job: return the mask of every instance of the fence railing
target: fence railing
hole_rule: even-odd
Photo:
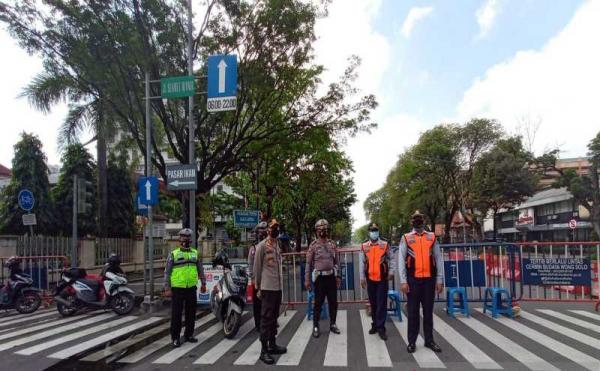
[[[16,252],[18,256],[69,256],[71,249],[71,238],[67,237],[39,236],[19,236],[17,239],[17,247]]]
[[[116,238],[96,238],[95,255],[95,265],[104,265],[111,253],[115,253],[119,255],[122,263],[131,263],[134,259],[134,251],[135,241],[130,239]]]
[[[598,280],[599,266],[598,262],[600,242],[584,242],[582,243],[521,243],[517,244],[499,243],[448,244],[440,246],[445,264],[441,267],[444,289],[441,294],[437,296],[436,301],[446,301],[446,287],[465,287],[470,302],[484,302],[486,287],[499,287],[507,289],[515,301],[526,300],[572,300],[587,301],[598,300],[599,293]],[[344,248],[339,250],[339,256],[342,280],[341,287],[338,291],[338,300],[342,303],[367,302],[367,292],[360,287],[359,270],[359,248]],[[283,302],[288,305],[302,304],[307,302],[307,292],[304,287],[304,276],[306,261],[305,252],[283,254],[284,287]],[[554,267],[531,264],[543,262],[555,264],[556,260],[539,260],[543,258],[559,258],[558,262],[564,265]],[[396,272],[394,278],[390,285],[390,289],[395,289],[399,282]],[[564,283],[574,281],[581,281],[581,285],[571,286]],[[552,283],[557,279],[560,284]],[[394,256],[397,261],[397,249]],[[555,271],[548,276],[550,270]]]

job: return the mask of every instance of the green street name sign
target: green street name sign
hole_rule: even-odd
[[[179,76],[177,77],[168,77],[160,79],[161,85],[161,98],[179,98],[193,96],[195,93],[196,88],[195,85],[195,76]]]

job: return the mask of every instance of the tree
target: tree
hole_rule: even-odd
[[[107,170],[107,185],[108,193],[107,204],[108,210],[105,231],[100,235],[115,238],[132,238],[135,232],[135,220],[134,201],[133,197],[134,191],[131,174],[127,165],[127,158],[122,154],[118,155],[112,153],[109,158]]]
[[[73,179],[74,175],[93,184],[95,181],[95,166],[92,157],[82,144],[73,144],[65,147],[61,161],[62,165],[57,185],[53,188],[52,192],[55,208],[55,215],[58,222],[56,232],[64,236],[69,236],[72,234],[73,218]],[[78,236],[81,237],[88,235],[97,235],[98,227],[95,215],[96,209],[96,205],[92,203],[92,207],[83,214],[78,214]],[[97,199],[94,191],[90,201]]]
[[[37,136],[23,132],[20,141],[14,145],[14,156],[12,162],[12,177],[10,182],[2,191],[0,206],[0,231],[7,234],[25,234],[29,230],[22,224],[22,216],[25,212],[18,206],[18,195],[21,190],[28,189],[34,194],[35,204],[32,212],[36,214],[37,225],[33,227],[35,233],[48,234],[53,233],[54,221],[52,210],[52,202],[50,194],[50,186],[48,178],[48,168],[46,164],[46,157],[42,150],[43,145]]]
[[[555,187],[566,187],[568,191],[572,194],[576,201],[590,213],[590,220],[593,226],[596,235],[600,235],[600,137],[600,132],[588,143],[590,167],[588,174],[579,174],[575,171],[571,169],[564,170],[556,167],[556,159],[557,151],[553,151],[542,156],[538,160],[539,167],[546,170],[549,166],[560,175],[554,184]]]
[[[485,216],[491,210],[494,222],[493,235],[494,240],[497,234],[496,215],[500,209],[510,209],[519,204],[534,193],[536,185],[536,179],[533,173],[529,171],[528,166],[532,160],[532,155],[525,150],[520,137],[510,137],[497,142],[494,147],[477,161],[474,168],[474,178],[472,190],[473,198],[473,205]]]
[[[205,102],[198,95],[194,106],[202,108],[195,113],[195,157],[198,161],[198,194],[204,194],[226,176],[247,169],[264,147],[285,143],[313,128],[320,128],[333,135],[344,133],[352,134],[372,127],[369,114],[376,105],[374,96],[354,97],[357,93],[353,85],[359,60],[353,59],[339,82],[331,84],[324,95],[317,94],[322,67],[313,64],[314,25],[318,17],[325,13],[326,7],[298,0],[239,2],[208,0],[205,5],[206,14],[193,40],[193,57],[200,69],[193,72],[206,74],[206,55],[236,52],[239,62],[238,111],[211,115],[204,110]],[[41,8],[34,1],[21,2],[17,5],[0,4],[0,21],[6,24],[11,33],[28,52],[40,54],[44,61],[44,74],[50,78],[66,81],[64,89],[46,91],[55,97],[54,102],[67,98],[75,103],[85,103],[92,97],[102,100],[111,114],[119,120],[141,151],[145,152],[144,90],[142,80],[147,71],[153,79],[165,76],[186,74],[186,38],[183,17],[185,10],[182,2],[153,0],[129,2],[101,2],[87,0],[79,2],[54,1]],[[165,160],[161,151],[167,147],[176,160],[187,164],[188,152],[187,112],[184,100],[153,100],[152,105],[153,122],[161,125],[165,135],[152,141],[154,156],[151,162],[165,178]],[[157,85],[151,87],[151,96],[160,95]],[[205,81],[200,81],[199,91],[205,90]]]

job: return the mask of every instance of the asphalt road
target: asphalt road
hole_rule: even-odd
[[[435,337],[444,352],[436,354],[421,346],[413,356],[405,351],[406,317],[402,323],[396,318],[388,319],[387,327],[389,339],[386,343],[365,332],[371,324],[360,305],[341,306],[337,324],[343,329],[342,335],[324,333],[318,340],[310,337],[311,323],[304,318],[304,307],[282,313],[279,320],[280,328],[279,343],[288,347],[288,354],[278,357],[277,364],[300,370],[366,370],[404,370],[445,368],[451,370],[498,369],[515,370],[600,370],[600,313],[594,312],[592,303],[522,303],[523,315],[515,319],[504,318],[494,319],[480,312],[477,305],[471,306],[471,316],[452,318],[447,315],[442,304],[436,304]],[[10,312],[0,315],[0,354],[3,370],[109,370],[113,369],[142,370],[202,369],[211,370],[259,370],[270,369],[258,361],[258,333],[254,330],[250,311],[243,318],[244,322],[236,339],[227,340],[222,337],[221,327],[210,313],[199,310],[196,325],[199,344],[185,344],[175,351],[170,347],[168,331],[169,319],[167,311],[152,315],[135,312],[130,316],[120,317],[111,312],[98,312],[83,314],[70,318],[62,318],[51,308],[28,315],[21,315]],[[327,328],[328,321],[322,321],[321,329]]]

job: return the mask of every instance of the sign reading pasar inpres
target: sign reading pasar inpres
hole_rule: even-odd
[[[167,189],[176,191],[191,190],[197,190],[197,169],[195,165],[187,165],[177,165],[167,166],[166,172],[167,174]]]

